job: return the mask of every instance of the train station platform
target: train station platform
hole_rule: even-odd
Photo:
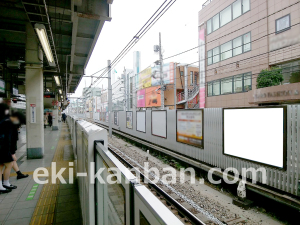
[[[19,224],[25,225],[29,224],[33,225],[46,224],[82,224],[81,213],[78,192],[78,187],[76,178],[73,184],[61,184],[58,179],[55,185],[51,183],[51,166],[52,162],[56,162],[56,170],[58,171],[63,167],[68,168],[69,162],[73,162],[74,158],[72,151],[70,136],[66,123],[59,123],[59,131],[52,131],[50,127],[45,128],[45,146],[44,157],[41,159],[36,159],[28,160],[26,157],[26,129],[22,128],[19,135],[18,149],[16,153],[18,160],[17,162],[21,171],[25,174],[30,174],[28,178],[17,180],[15,171],[12,170],[10,182],[18,188],[9,193],[0,195],[0,224],[6,225]],[[48,169],[49,175],[47,184],[37,184],[33,178],[34,170],[40,167]],[[64,179],[68,182],[69,175],[66,169],[62,175]],[[42,180],[47,178],[38,178]]]

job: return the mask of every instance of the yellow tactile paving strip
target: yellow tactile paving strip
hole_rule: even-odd
[[[57,198],[59,191],[59,180],[57,180],[56,184],[52,184],[51,179],[52,179],[51,174],[51,168],[49,168],[49,180],[48,184],[44,185],[38,201],[30,223],[30,225],[43,225],[54,224],[55,210],[57,203]],[[62,129],[56,150],[54,155],[53,162],[56,162],[56,171],[59,171],[63,167],[68,168],[69,164],[69,161],[64,161],[63,157],[64,155],[64,145],[71,145],[71,140],[64,140],[64,136],[69,134],[66,124],[62,124],[61,129]],[[69,176],[68,170],[66,169],[62,175],[67,180]]]

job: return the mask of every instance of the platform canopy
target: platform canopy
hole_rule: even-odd
[[[25,63],[30,63],[25,61],[26,23],[30,22],[34,28],[38,26],[45,27],[46,34],[50,44],[50,48],[54,61],[50,63],[44,50],[43,68],[45,91],[56,92],[59,88],[65,94],[67,88],[67,93],[74,93],[83,75],[86,67],[101,31],[105,22],[111,20],[110,7],[114,0],[0,0],[0,47],[1,51],[0,58],[0,74],[4,78],[6,83],[20,87],[24,85],[25,77]],[[60,80],[60,86],[51,84],[56,84],[54,76],[58,76]],[[19,93],[23,91],[19,87]]]

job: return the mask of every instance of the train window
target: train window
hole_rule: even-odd
[[[140,211],[139,215],[140,213],[140,225],[151,225],[141,211]]]

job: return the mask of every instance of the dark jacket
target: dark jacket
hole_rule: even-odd
[[[12,144],[12,136],[14,128],[14,124],[8,119],[7,118],[0,121],[0,163],[5,163],[12,162],[13,160],[11,153],[13,147]]]

